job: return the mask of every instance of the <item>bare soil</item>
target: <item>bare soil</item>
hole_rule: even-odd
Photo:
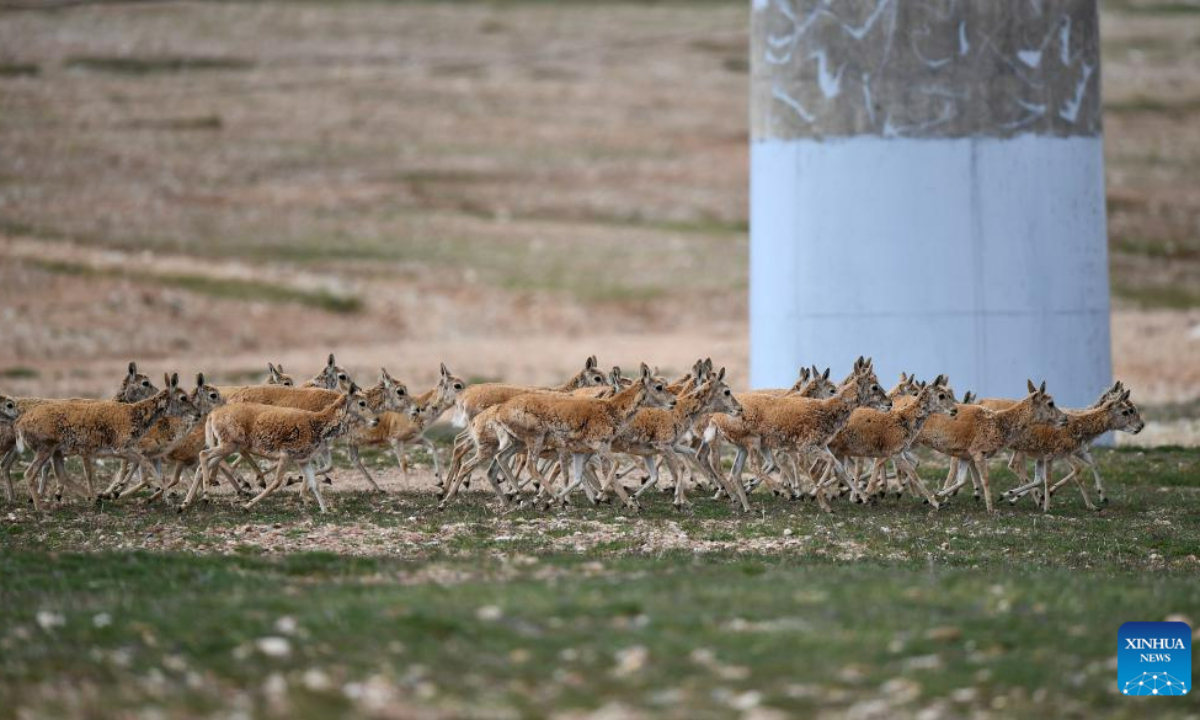
[[[439,360],[467,378],[549,383],[573,371],[585,355],[629,367],[644,358],[673,373],[706,354],[729,366],[736,384],[746,381],[747,12],[741,3],[650,7],[621,4],[167,3],[87,6],[52,12],[0,12],[0,178],[0,388],[17,394],[107,394],[130,358],[155,371],[205,371],[223,381],[258,377],[269,359],[299,376],[313,373],[330,350],[353,372],[369,378],[382,365],[417,386],[433,381]],[[1200,154],[1199,14],[1124,2],[1106,3],[1103,17],[1109,202],[1116,309],[1113,318],[1115,370],[1145,404],[1176,405],[1200,399],[1200,187],[1193,169]],[[1164,437],[1193,442],[1189,424],[1172,419]]]

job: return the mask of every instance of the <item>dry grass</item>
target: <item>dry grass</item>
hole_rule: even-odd
[[[410,338],[447,350],[450,362],[481,362],[469,346],[527,327],[572,357],[597,351],[585,338],[624,334],[641,342],[649,358],[683,365],[678,349],[709,355],[704,343],[733,345],[731,365],[745,358],[747,179],[747,12],[742,4],[527,3],[309,3],[92,5],[58,12],[0,13],[0,303],[9,342],[0,342],[0,366],[39,367],[39,378],[18,379],[20,392],[106,392],[109,369],[133,355],[175,365],[185,362],[243,373],[257,367],[265,349],[307,362],[333,346],[425,364]],[[1176,314],[1164,325],[1175,353],[1149,356],[1136,328],[1149,321],[1139,308],[1195,309],[1200,301],[1200,191],[1193,170],[1199,159],[1200,17],[1180,3],[1108,2],[1103,17],[1109,200],[1114,286],[1118,295],[1117,364],[1136,388],[1155,386],[1155,401],[1196,398],[1200,385],[1188,370],[1196,315]],[[566,362],[508,355],[467,368],[468,374],[553,379]],[[246,278],[273,288],[266,294],[243,291]],[[78,267],[76,276],[46,271]]]

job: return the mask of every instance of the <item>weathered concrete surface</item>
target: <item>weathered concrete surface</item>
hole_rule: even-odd
[[[1086,406],[1111,380],[1108,273],[1096,5],[1086,0],[759,0],[754,11],[751,177],[751,381],[756,386],[785,386],[801,365],[815,363],[844,369],[860,354],[873,354],[882,377],[892,379],[903,370],[927,378],[945,371],[959,390],[972,389],[984,395],[1016,396],[1024,392],[1026,378],[1045,379],[1065,406]]]
[[[752,26],[752,135],[754,139],[840,137],[862,135],[917,137],[1006,137],[1026,133],[1060,136],[1097,135],[1101,128],[1097,1],[1091,0],[754,0]]]

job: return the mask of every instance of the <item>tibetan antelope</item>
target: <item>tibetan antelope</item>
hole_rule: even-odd
[[[438,484],[442,483],[441,468],[435,446],[424,434],[425,430],[455,403],[458,396],[466,387],[465,381],[451,373],[443,362],[440,366],[438,383],[430,390],[407,399],[402,408],[397,404],[387,407],[372,404],[372,409],[378,416],[378,422],[372,426],[360,426],[345,436],[351,460],[376,491],[381,491],[360,459],[360,447],[387,445],[391,448],[405,477],[408,472],[405,448],[406,443],[416,443],[426,448],[431,455]]]
[[[903,376],[900,386],[894,389],[897,394],[892,398],[893,408],[887,412],[864,407],[854,410],[848,422],[829,443],[830,450],[841,460],[848,458],[875,458],[871,480],[866,489],[867,497],[874,494],[877,475],[881,476],[884,464],[889,458],[895,461],[899,477],[915,492],[924,497],[934,509],[938,509],[938,501],[916,474],[915,468],[905,455],[929,417],[935,413],[944,413],[953,418],[957,413],[956,401],[944,375],[940,375],[935,380],[919,390],[915,396],[905,395],[908,378]]]
[[[302,388],[323,388],[329,390],[346,389],[352,382],[345,370],[337,365],[334,354],[330,352],[326,365],[319,374],[302,384]]]
[[[694,458],[697,451],[681,442],[691,430],[693,424],[702,414],[725,413],[740,415],[742,409],[725,380],[725,367],[707,379],[697,376],[695,387],[678,395],[673,409],[647,408],[640,409],[612,442],[612,451],[643,458],[650,478],[635,494],[635,498],[655,486],[657,479],[656,457],[661,457],[675,479],[675,497],[673,503],[679,510],[688,504],[685,493],[680,457]],[[720,488],[720,476],[713,474],[709,479]],[[618,482],[611,471],[606,484]],[[703,473],[708,467],[697,464]]]
[[[831,512],[824,493],[824,487],[839,480],[850,487],[852,498],[860,492],[857,484],[850,479],[840,461],[830,450],[828,445],[849,420],[854,410],[863,407],[886,411],[891,409],[892,403],[878,383],[871,360],[859,357],[851,374],[840,386],[836,394],[824,400],[786,397],[779,398],[769,397],[757,404],[757,413],[751,417],[751,432],[769,465],[767,472],[778,468],[771,452],[776,449],[792,452],[800,457],[805,471],[812,466],[810,457],[826,461],[821,476],[813,479],[816,499],[824,511]],[[742,417],[750,417],[749,404],[742,402],[747,409]]]
[[[1064,426],[1068,418],[1055,404],[1053,398],[1045,391],[1045,382],[1039,387],[1028,381],[1029,395],[1007,410],[993,411],[978,405],[958,404],[956,417],[934,415],[928,419],[918,437],[918,442],[942,453],[967,463],[966,468],[980,484],[988,513],[994,512],[987,461],[996,453],[1005,448],[1028,427],[1035,424]],[[960,476],[955,484],[938,492],[938,497],[945,498],[957,491],[966,481]]]
[[[91,496],[93,459],[101,454],[120,457],[154,477],[155,471],[138,449],[139,440],[162,417],[199,417],[199,412],[185,391],[178,387],[178,374],[166,378],[166,387],[154,396],[138,402],[66,400],[46,402],[23,413],[16,424],[18,449],[29,447],[35,451],[35,457],[26,470],[24,478],[36,511],[41,511],[40,494],[34,480],[41,468],[51,459],[60,483],[66,483],[63,461],[64,456],[78,455],[82,457],[87,487],[87,495]]]
[[[282,364],[277,365],[268,361],[268,376],[264,384],[275,385],[280,385],[288,387],[295,387],[295,382],[292,376],[285,373]]]
[[[243,507],[248,510],[281,487],[288,464],[293,461],[299,466],[307,482],[308,490],[315,496],[321,513],[327,512],[327,508],[315,478],[313,462],[331,442],[361,424],[373,425],[378,420],[354,384],[320,412],[251,403],[228,403],[210,413],[205,426],[207,449],[200,453],[200,483],[194,482],[180,508],[181,512],[191,506],[198,489],[209,487],[212,472],[218,462],[234,453],[250,453],[274,460],[278,463],[273,481]]]
[[[1090,453],[1090,445],[1098,437],[1110,431],[1122,431],[1136,434],[1144,428],[1144,423],[1137,408],[1129,399],[1130,390],[1123,390],[1114,396],[1106,393],[1099,403],[1086,409],[1066,411],[1067,423],[1061,427],[1038,425],[1028,427],[1012,441],[1010,447],[1022,456],[1035,459],[1035,479],[1005,493],[1004,497],[1014,502],[1022,495],[1041,486],[1043,509],[1048,512],[1051,494],[1065,483],[1074,480],[1078,486],[1086,507],[1091,510],[1097,509],[1089,498],[1080,473],[1090,469],[1093,475],[1097,494],[1102,505],[1107,501],[1096,464]],[[1070,473],[1053,486],[1049,485],[1052,466],[1057,459],[1065,459],[1071,467]]]
[[[1023,486],[1029,481],[1026,469],[1027,456],[1018,449],[1014,449],[1007,467],[1016,474],[1019,480],[1019,485]],[[1117,381],[1104,392],[1097,401],[1084,410],[1097,409],[1113,399],[1121,399],[1125,389],[1121,381]],[[978,400],[978,404],[992,410],[1003,410],[1013,406],[1018,400],[998,398],[985,398]],[[1093,466],[1099,503],[1103,504],[1107,502],[1099,476]],[[1082,410],[1067,410],[1068,416],[1073,412],[1082,412]]]
[[[676,398],[667,389],[666,381],[652,374],[649,367],[643,363],[640,376],[633,384],[609,398],[590,398],[551,393],[528,393],[517,396],[498,406],[490,418],[490,425],[510,443],[502,452],[498,447],[476,441],[475,455],[461,468],[460,473],[467,473],[483,464],[490,472],[492,462],[496,462],[511,483],[515,480],[505,465],[518,449],[524,449],[529,458],[527,466],[539,484],[539,496],[545,495],[547,509],[554,499],[564,501],[584,480],[585,466],[590,458],[597,455],[609,459],[612,442],[642,407],[675,407]],[[548,482],[541,474],[537,462],[544,449],[556,452],[563,467],[570,460],[573,473],[560,495],[551,496]],[[629,508],[637,507],[618,482],[613,488]]]
[[[196,386],[191,395],[191,401],[200,414],[196,417],[162,417],[138,442],[138,452],[147,459],[157,464],[169,459],[173,451],[187,442],[189,436],[203,438],[203,421],[211,411],[225,402],[216,387],[208,384],[203,373],[197,373]],[[148,486],[152,479],[143,474],[140,482],[127,489],[120,490],[126,480],[119,472],[111,487],[101,496],[114,499],[127,497]],[[128,476],[133,474],[133,467],[122,468]],[[166,484],[160,484],[160,488],[166,490]]]

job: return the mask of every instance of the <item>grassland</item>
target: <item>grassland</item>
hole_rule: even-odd
[[[1195,513],[1200,456],[1194,450],[1100,452],[1113,503],[1101,513],[1090,513],[1068,492],[1048,517],[1028,506],[1007,507],[988,518],[968,496],[933,514],[915,502],[890,500],[869,508],[841,505],[828,517],[808,505],[757,497],[753,515],[739,518],[724,504],[698,499],[693,514],[680,515],[658,497],[637,517],[612,507],[570,509],[547,517],[529,510],[497,517],[479,492],[439,514],[429,493],[334,493],[335,513],[315,517],[289,493],[246,515],[221,497],[181,518],[168,507],[69,505],[38,521],[22,507],[10,506],[0,557],[0,713],[79,717],[94,709],[194,717],[239,710],[261,716],[496,717],[654,714],[675,717],[772,717],[813,712],[852,717],[1144,716],[1147,706],[1116,694],[1115,629],[1127,619],[1195,618],[1200,604],[1200,516]],[[1155,704],[1162,717],[1186,717],[1195,707],[1187,702]],[[934,480],[942,470],[927,462],[922,473]]]

